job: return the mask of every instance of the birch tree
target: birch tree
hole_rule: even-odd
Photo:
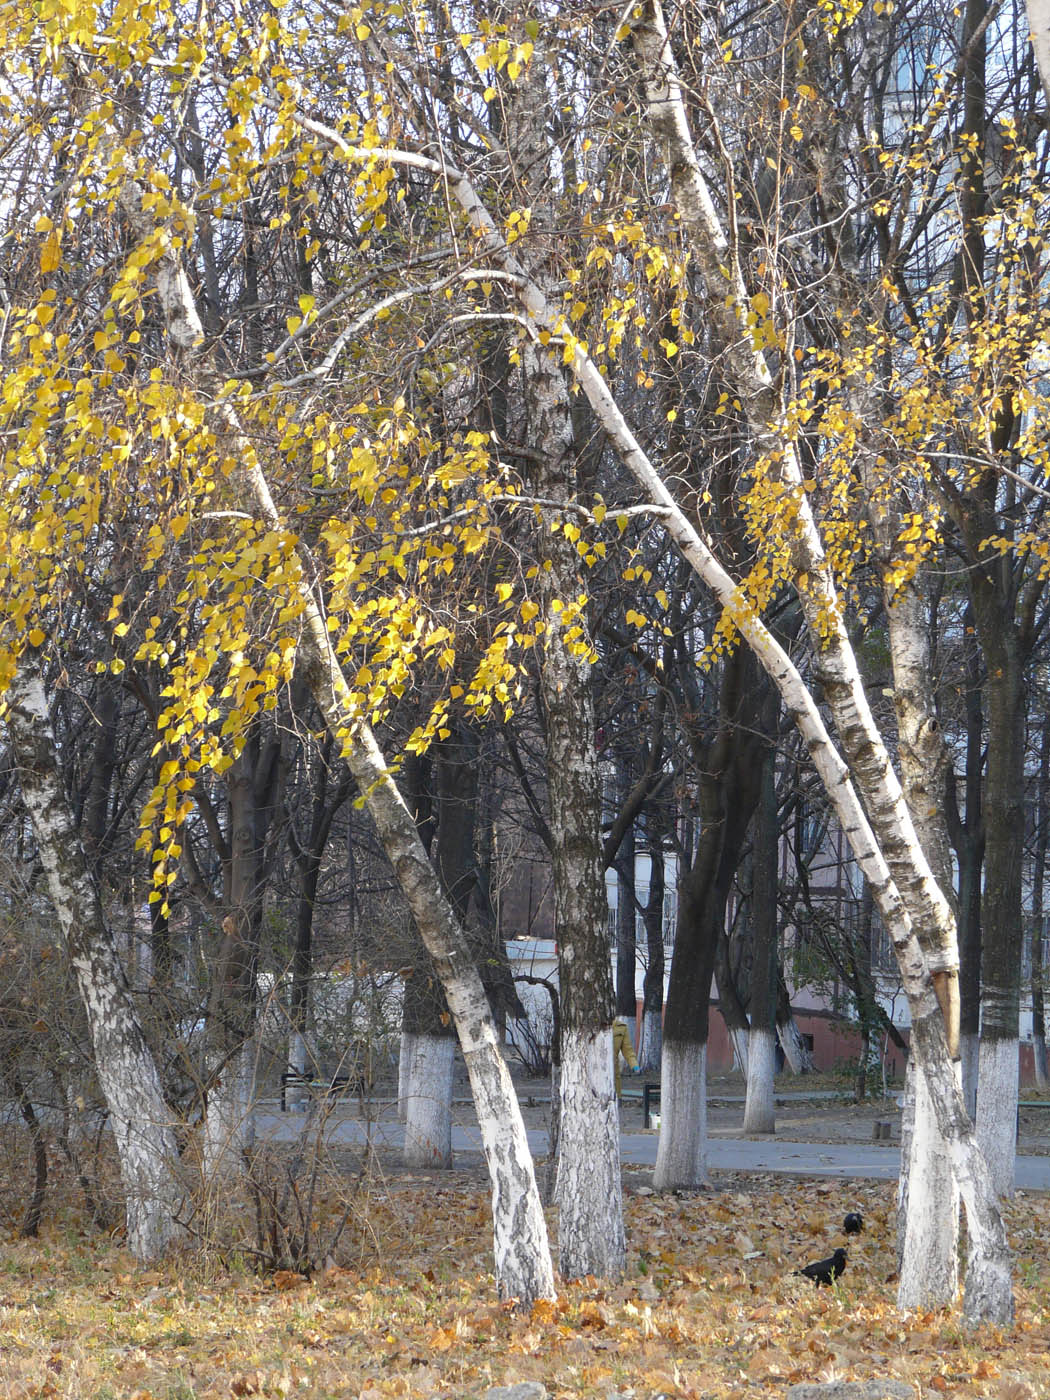
[[[49,892],[76,976],[90,1031],[96,1070],[109,1112],[125,1196],[128,1248],[142,1262],[159,1258],[182,1234],[176,1216],[185,1199],[174,1129],[155,1063],[133,1008],[127,983],[69,807],[58,768],[47,695],[36,650],[31,643],[7,692],[5,718],[19,772],[23,799],[32,823]]]
[[[798,727],[893,940],[912,1012],[913,1042],[968,1216],[967,1317],[1005,1321],[1011,1309],[1007,1248],[994,1194],[955,1081],[946,1019],[938,993],[952,977],[952,910],[937,885],[865,696],[835,574],[845,571],[842,549],[830,557],[810,500],[810,467],[771,370],[773,318],[748,279],[762,276],[725,230],[696,148],[658,4],[623,17],[644,87],[641,137],[632,129],[624,162],[614,140],[574,176],[579,186],[637,169],[628,204],[606,223],[588,208],[589,268],[639,261],[658,279],[669,262],[666,225],[658,233],[645,221],[670,209],[689,275],[676,258],[677,311],[690,333],[701,311],[728,397],[738,402],[751,460],[777,510],[754,521],[769,537],[779,579],[797,591],[842,752],[833,744],[812,690],[762,618],[769,590],[730,571],[701,530],[676,468],[660,461],[665,430],[647,418],[635,433],[624,409],[645,410],[645,395],[625,392],[615,357],[640,316],[637,284],[586,282],[569,257],[563,281],[533,275],[528,210],[494,202],[507,147],[495,116],[533,57],[534,40],[483,27],[460,36],[443,10],[425,32],[372,10],[355,16],[340,49],[358,91],[383,92],[374,112],[348,112],[340,85],[318,86],[311,74],[338,72],[327,60],[289,76],[260,59],[254,33],[236,29],[218,66],[203,41],[169,68],[178,87],[187,61],[223,119],[219,189],[247,191],[285,158],[298,179],[272,191],[273,217],[301,229],[303,250],[325,246],[314,227],[341,197],[366,263],[403,236],[396,281],[324,285],[285,299],[290,323],[265,349],[255,321],[246,363],[225,383],[197,347],[202,327],[184,260],[195,214],[213,216],[212,194],[173,194],[156,161],[100,160],[108,192],[119,187],[133,240],[115,284],[106,284],[98,356],[124,343],[117,310],[141,310],[159,375],[130,394],[135,451],[167,483],[172,459],[193,463],[162,503],[168,532],[221,562],[212,576],[195,563],[206,633],[172,678],[165,728],[210,764],[230,758],[214,691],[228,684],[234,731],[297,667],[309,682],[385,838],[411,906],[444,977],[469,1063],[476,1048],[476,1094],[513,1123],[511,1096],[480,1067],[495,1048],[472,989],[458,978],[460,945],[374,736],[392,685],[410,683],[410,657],[456,655],[445,626],[404,600],[403,579],[483,546],[503,511],[540,510],[502,458],[461,423],[445,424],[440,448],[401,396],[335,394],[333,384],[358,387],[352,366],[381,348],[439,381],[459,370],[432,357],[435,344],[485,322],[515,329],[517,354],[555,353],[631,483],[623,501],[557,501],[598,537],[621,519],[655,519],[721,609],[720,646],[747,645],[773,680]],[[502,586],[507,628],[471,676],[456,676],[464,705],[512,704],[519,674],[508,655],[536,647],[535,600]],[[23,448],[43,439],[74,389],[29,343],[53,334],[43,295],[19,312],[21,387],[44,392],[36,438],[20,433]],[[546,1288],[536,1234],[511,1238],[508,1196],[495,1209],[501,1284],[526,1297]],[[259,671],[215,603],[239,600],[247,577],[272,605],[273,624],[253,636],[277,658]],[[157,789],[153,816],[165,819],[156,863],[162,880],[178,843],[179,765]],[[626,111],[638,89],[613,41],[599,65]],[[531,1204],[528,1170],[487,1140],[493,1173]],[[44,275],[59,271],[73,226],[36,231]],[[424,746],[448,727],[445,697],[409,743]],[[278,18],[271,39],[291,53],[329,37],[298,38]],[[128,370],[111,360],[93,368],[86,395]],[[578,144],[563,132],[558,157],[567,170]],[[247,114],[265,134],[265,159],[246,131]],[[173,353],[157,354],[157,305]],[[321,511],[330,491],[343,493],[345,512]],[[402,509],[431,488],[421,520]],[[250,225],[253,276],[258,284],[258,226]],[[85,473],[71,440],[60,461]],[[538,30],[553,14],[537,5],[529,22]],[[316,197],[310,219],[300,221],[305,189]],[[443,230],[423,252],[416,230]],[[112,414],[106,428],[118,445],[127,441]],[[589,284],[602,306],[588,321]],[[601,557],[581,535],[580,558]],[[423,61],[437,50],[446,70]],[[325,200],[311,180],[323,171]]]

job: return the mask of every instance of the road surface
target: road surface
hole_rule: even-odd
[[[779,1139],[759,1139],[719,1134],[708,1139],[708,1167],[715,1169],[795,1175],[892,1180],[899,1175],[900,1149],[891,1145],[805,1143]],[[325,1135],[332,1145],[362,1145],[370,1130],[375,1147],[397,1152],[403,1148],[404,1132],[402,1124],[384,1115],[370,1127],[359,1120],[338,1112],[331,1115]],[[621,1138],[621,1159],[624,1165],[648,1167],[655,1166],[657,1142],[656,1132],[625,1132]],[[257,1139],[279,1141],[292,1140],[302,1125],[302,1116],[294,1113],[263,1112],[256,1116]],[[1050,1190],[1050,1156],[1017,1156],[1016,1187],[1023,1189]],[[480,1134],[476,1126],[453,1126],[452,1141],[454,1155],[482,1152]],[[529,1128],[527,1137],[534,1156],[546,1156],[548,1141],[545,1128]]]

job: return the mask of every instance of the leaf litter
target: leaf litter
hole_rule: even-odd
[[[266,1278],[187,1254],[160,1267],[139,1269],[118,1244],[78,1227],[72,1208],[36,1241],[9,1239],[0,1276],[0,1399],[191,1400],[246,1396],[370,1400],[480,1397],[488,1387],[537,1379],[553,1397],[682,1397],[686,1400],[728,1400],[781,1395],[796,1381],[897,1377],[913,1385],[917,1400],[950,1395],[998,1400],[1041,1400],[1050,1395],[1050,1195],[1022,1192],[1005,1208],[1015,1259],[1017,1318],[1011,1329],[964,1330],[957,1311],[898,1313],[895,1306],[894,1186],[716,1172],[714,1190],[689,1196],[647,1194],[648,1176],[629,1170],[624,1174],[629,1263],[624,1281],[609,1286],[591,1278],[562,1284],[556,1302],[540,1302],[524,1313],[498,1300],[489,1267],[490,1223],[487,1186],[472,1172],[382,1179],[369,1197],[368,1226],[344,1242],[341,1256],[309,1279],[285,1270]],[[852,1208],[865,1216],[865,1233],[851,1239],[848,1269],[833,1288],[817,1290],[793,1272],[808,1259],[842,1244],[841,1219]]]

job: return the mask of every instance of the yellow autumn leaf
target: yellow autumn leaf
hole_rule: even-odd
[[[61,260],[61,242],[60,235],[57,230],[52,229],[45,240],[41,248],[40,259],[40,272],[47,274],[57,269]]]

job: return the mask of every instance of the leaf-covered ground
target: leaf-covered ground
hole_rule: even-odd
[[[72,1204],[50,1220],[38,1242],[8,1238],[0,1262],[0,1396],[149,1400],[246,1395],[357,1398],[475,1396],[491,1385],[539,1379],[554,1397],[779,1397],[794,1380],[895,1376],[912,1382],[918,1397],[948,1395],[1033,1400],[1050,1394],[1050,1196],[1023,1194],[1007,1209],[1016,1262],[1017,1319],[1013,1328],[968,1334],[951,1312],[900,1317],[894,1309],[893,1186],[720,1174],[712,1192],[686,1196],[647,1195],[644,1174],[626,1173],[630,1255],[626,1279],[613,1287],[587,1280],[563,1286],[556,1305],[542,1303],[525,1316],[497,1302],[491,1272],[488,1194],[474,1173],[376,1177],[359,1198],[337,1262],[307,1281],[290,1273],[259,1279],[232,1258],[224,1268],[195,1254],[163,1268],[137,1269],[118,1243],[87,1230]],[[868,1228],[851,1246],[848,1268],[836,1289],[817,1289],[792,1270],[841,1244],[841,1217],[850,1209],[862,1210]]]

